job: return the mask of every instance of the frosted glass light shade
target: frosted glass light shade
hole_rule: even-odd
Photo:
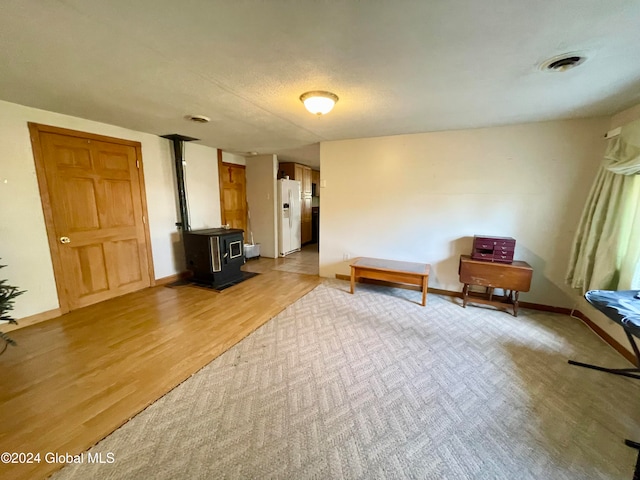
[[[321,115],[325,114],[331,111],[338,100],[337,95],[324,91],[313,91],[304,93],[300,96],[300,100],[304,103],[306,109],[312,114]]]

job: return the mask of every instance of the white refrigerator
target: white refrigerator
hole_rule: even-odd
[[[301,250],[301,182],[296,180],[280,179],[278,182],[278,236],[279,254],[282,258],[288,254]]]

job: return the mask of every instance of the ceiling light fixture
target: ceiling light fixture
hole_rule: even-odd
[[[301,94],[300,99],[307,110],[311,113],[319,116],[330,112],[338,100],[338,96],[330,92],[324,91],[312,91]]]

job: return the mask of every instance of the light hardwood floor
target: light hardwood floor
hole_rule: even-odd
[[[60,317],[11,332],[19,346],[10,348],[0,358],[0,452],[32,452],[41,454],[42,462],[25,465],[0,464],[0,477],[4,479],[44,478],[62,465],[48,464],[43,459],[47,452],[79,454],[93,445],[305,294],[322,282],[317,275],[317,253],[308,248],[296,256],[275,260],[262,258],[249,260],[243,268],[260,274],[220,293],[208,289],[187,285],[173,288],[158,286],[74,311]],[[283,264],[309,274],[278,270]],[[312,267],[315,254],[315,273]]]
[[[319,271],[319,259],[318,244],[310,244],[302,247],[301,251],[290,254],[283,258],[280,258],[275,261],[275,270],[286,271],[294,273],[300,273],[318,275]]]

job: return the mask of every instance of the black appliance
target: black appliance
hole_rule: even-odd
[[[244,277],[240,267],[245,263],[243,230],[238,229],[215,228],[211,229],[184,231],[183,236],[187,267],[193,274],[192,281],[217,288],[240,280]]]
[[[191,230],[188,215],[188,208],[184,178],[184,142],[194,141],[198,139],[177,134],[170,134],[161,136],[172,141],[174,148],[174,157],[180,212],[180,221],[175,224],[182,231],[187,267],[192,273],[190,280],[195,283],[205,284],[217,289],[239,282],[244,278],[244,273],[240,269],[245,262],[243,230],[222,228]]]

